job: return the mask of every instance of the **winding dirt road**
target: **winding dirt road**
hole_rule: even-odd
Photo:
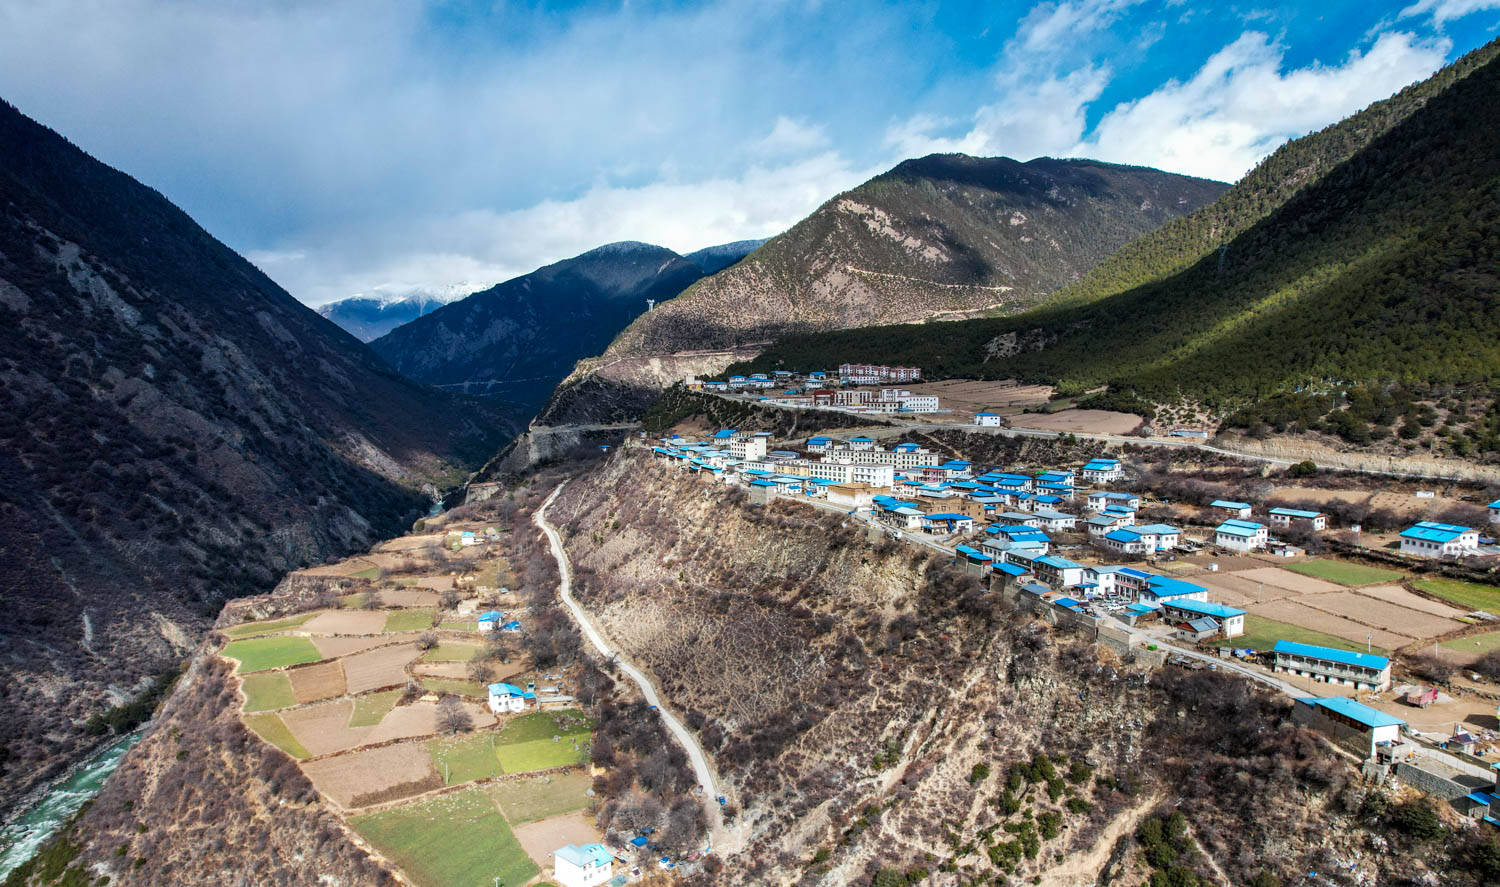
[[[563,548],[560,535],[546,518],[546,512],[566,484],[556,487],[535,514],[532,522],[546,534],[560,573],[560,597],[585,637],[605,659],[612,661],[637,684],[645,700],[657,710],[662,720],[689,758],[698,782],[705,789],[701,799],[709,826],[711,847],[722,857],[739,851],[739,841],[724,825],[721,810],[716,800],[721,792],[708,757],[696,738],[674,714],[662,705],[657,689],[646,674],[621,656],[595,626],[586,612],[572,595],[572,574],[570,562]]]

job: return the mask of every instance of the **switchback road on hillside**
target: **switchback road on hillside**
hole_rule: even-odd
[[[637,684],[644,698],[658,713],[664,723],[688,756],[699,784],[704,790],[701,800],[709,825],[711,848],[721,856],[731,855],[740,849],[724,825],[721,810],[717,800],[720,790],[708,757],[696,738],[675,715],[662,705],[657,690],[649,677],[614,650],[572,594],[572,575],[570,562],[563,548],[560,535],[546,518],[546,512],[566,484],[566,481],[555,488],[535,514],[533,521],[547,536],[552,554],[558,565],[560,578],[559,595],[586,638],[605,659],[612,661]]]

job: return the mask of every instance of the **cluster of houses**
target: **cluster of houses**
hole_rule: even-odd
[[[762,402],[785,407],[838,409],[851,412],[877,414],[938,412],[941,408],[937,395],[918,394],[904,388],[884,387],[878,389],[854,387],[863,385],[876,386],[917,382],[921,372],[919,368],[845,364],[834,375],[821,370],[803,374],[783,370],[745,375],[732,375],[723,380],[702,380],[690,375],[684,381],[689,389],[721,393],[780,389],[775,393],[761,398]]]

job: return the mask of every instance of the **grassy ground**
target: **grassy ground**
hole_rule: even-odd
[[[1470,610],[1481,610],[1500,615],[1500,587],[1449,579],[1424,579],[1414,583],[1416,588]]]
[[[225,646],[224,655],[240,662],[237,672],[241,674],[292,665],[319,661],[322,657],[310,640],[304,637],[275,636],[237,640]]]
[[[356,609],[362,607],[369,598],[370,594],[362,592],[357,592],[340,596],[338,600],[340,608],[347,609]]]
[[[264,673],[248,674],[242,679],[243,689],[247,700],[243,708],[244,712],[257,712],[294,706],[296,701],[288,675],[283,672]]]
[[[289,630],[301,625],[318,614],[310,612],[275,620],[243,623],[223,629],[223,633],[232,640],[245,638]]]
[[[585,773],[579,772],[543,779],[517,779],[492,783],[486,788],[513,824],[539,820],[584,809],[588,803],[586,792],[592,781]]]
[[[469,887],[493,884],[522,885],[540,872],[522,849],[492,801],[482,790],[476,788],[351,819],[351,825],[383,854],[394,860],[411,880],[422,887]]]
[[[466,662],[472,659],[481,651],[480,647],[471,644],[443,641],[426,653],[424,660],[430,662]]]
[[[279,748],[296,759],[309,758],[309,752],[299,743],[279,716],[275,714],[258,714],[245,717],[245,724],[263,739]]]
[[[352,727],[375,726],[394,708],[404,691],[399,688],[356,697],[348,726]]]
[[[446,784],[453,785],[502,774],[495,748],[496,740],[494,732],[486,732],[457,738],[442,738],[430,740],[428,746],[438,773],[444,776]]]
[[[1288,623],[1268,619],[1251,614],[1245,617],[1245,634],[1228,642],[1236,647],[1269,651],[1278,639],[1359,652],[1366,652],[1366,646],[1327,634]],[[1384,648],[1374,647],[1370,651],[1383,655],[1389,653]]]
[[[1457,651],[1479,655],[1490,653],[1500,648],[1500,631],[1496,631],[1442,642],[1441,646]]]
[[[424,630],[432,627],[433,622],[434,610],[430,608],[395,609],[388,613],[384,631],[389,632]]]
[[[429,691],[442,693],[444,692],[467,696],[480,697],[487,697],[487,688],[483,685],[469,681],[456,679],[429,677],[420,678],[423,687]]]
[[[381,577],[382,572],[378,567],[372,567],[350,574],[354,578],[366,579],[372,581]]]
[[[535,713],[522,716],[506,724],[498,738],[498,758],[506,773],[521,773],[581,763],[587,759],[589,734],[592,724],[588,719],[574,710],[554,713]]]
[[[1398,571],[1379,568],[1353,563],[1329,560],[1313,560],[1304,562],[1286,565],[1285,569],[1308,576],[1348,586],[1357,586],[1398,580],[1403,575]]]
[[[474,632],[478,632],[478,625],[476,620],[469,619],[443,618],[440,622],[440,627],[445,629]]]

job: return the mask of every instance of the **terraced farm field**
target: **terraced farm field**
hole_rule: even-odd
[[[242,674],[293,665],[319,661],[322,657],[310,640],[304,637],[290,636],[268,636],[251,638],[233,641],[224,648],[224,655],[239,662],[237,672]]]

